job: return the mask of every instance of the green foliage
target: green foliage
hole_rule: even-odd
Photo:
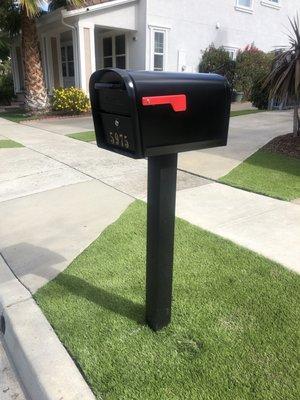
[[[272,69],[267,78],[265,84],[270,90],[270,99],[274,98],[281,101],[285,101],[288,99],[294,100],[294,108],[293,131],[295,137],[300,135],[300,117],[299,113],[300,101],[300,30],[299,15],[292,20],[290,18],[291,32],[289,35],[290,48],[289,49],[278,54],[273,64]]]
[[[10,104],[11,99],[14,97],[14,91],[13,80],[11,72],[11,63],[9,59],[8,58],[5,62],[4,60],[2,63],[0,59],[0,103],[2,105],[6,105]]]
[[[272,61],[274,56],[270,52],[270,54],[265,53],[254,46],[251,45],[242,50],[239,51],[236,59],[236,65],[234,82],[234,86],[236,90],[244,93],[244,100],[250,100],[251,97],[252,88],[258,77],[265,75],[266,77],[271,67]]]
[[[60,111],[68,113],[80,113],[87,112],[90,108],[90,103],[88,98],[84,92],[80,88],[71,87],[69,88],[60,88],[53,91],[52,103],[52,107],[54,111]]]
[[[251,95],[250,100],[254,106],[261,110],[267,110],[269,105],[269,90],[265,85],[264,87],[264,82],[266,78],[264,74],[260,77],[259,77],[255,80],[251,89]]]
[[[228,80],[231,85],[233,83],[235,68],[235,62],[230,58],[229,54],[223,47],[217,48],[213,45],[210,45],[205,51],[202,57],[201,62],[199,66],[199,72],[210,73],[216,73],[225,76]]]
[[[181,220],[176,220],[172,325],[160,332],[154,333],[144,323],[144,307],[146,227],[146,204],[136,201],[115,223],[107,228],[65,271],[35,294],[35,298],[62,342],[79,365],[98,399],[117,400],[295,400],[300,397],[297,389],[298,375],[298,348],[297,343],[300,313],[300,277],[277,264],[241,247]]]

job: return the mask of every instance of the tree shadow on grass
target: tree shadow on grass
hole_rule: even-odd
[[[115,293],[109,292],[102,288],[94,285],[81,278],[68,274],[61,273],[56,279],[55,283],[74,295],[85,299],[103,308],[116,314],[132,320],[140,324],[145,324],[145,306],[141,304],[136,303],[129,299],[127,299]]]

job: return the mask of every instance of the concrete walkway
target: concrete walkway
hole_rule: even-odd
[[[217,179],[225,175],[234,168],[268,142],[273,138],[281,134],[292,132],[292,112],[286,111],[280,112],[274,111],[268,112],[260,113],[231,118],[230,123],[229,139],[227,147],[202,150],[179,154],[179,168],[185,171],[210,178]],[[29,126],[64,135],[71,133],[90,131],[94,130],[93,122],[91,117],[81,117],[79,118],[53,119],[48,119],[37,121],[28,121],[22,123]],[[248,109],[252,107],[247,103],[238,103],[231,106],[235,109]]]
[[[1,130],[5,136],[26,145],[26,149],[9,149],[5,152],[12,151],[11,164],[3,162],[0,171],[4,178],[0,178],[0,192],[4,201],[0,204],[1,225],[0,230],[0,238],[3,256],[23,283],[33,292],[67,266],[72,259],[110,223],[115,220],[134,198],[146,198],[146,162],[142,160],[133,160],[99,149],[95,146],[36,128],[19,125],[0,119]],[[178,181],[178,215],[201,227],[208,229],[283,264],[289,268],[300,272],[300,209],[299,205],[268,198],[212,182],[187,173],[180,172]],[[289,119],[288,113],[277,113],[270,119],[269,114],[257,114],[267,118],[259,120],[269,133],[284,127]],[[246,130],[250,132],[257,123],[257,117],[254,115],[243,117],[247,122]],[[17,156],[17,150],[24,155]],[[242,125],[241,121],[233,124]],[[214,149],[222,151],[227,149]]]

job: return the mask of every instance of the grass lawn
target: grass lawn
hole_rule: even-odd
[[[96,141],[95,132],[93,131],[86,131],[88,132],[83,132],[75,133],[67,135],[68,137],[82,141],[87,142],[89,142]]]
[[[144,325],[144,310],[146,205],[141,202],[134,202],[115,224],[109,227],[62,273],[53,281],[37,292],[35,298],[65,346],[79,365],[98,399],[121,400],[296,400],[300,397],[297,389],[299,344],[298,339],[300,316],[300,277],[286,270],[282,267],[256,254],[180,220],[176,221],[176,243],[175,254],[173,320],[169,327],[158,333],[154,333]]]
[[[29,120],[33,120],[37,118],[38,117],[34,115],[30,115],[25,112],[1,112],[0,114],[0,118],[3,118],[9,120],[13,122],[19,123],[23,121]]]
[[[300,159],[298,159],[282,155],[270,153],[262,150],[259,150],[225,176],[220,179],[221,182],[251,191],[273,197],[289,201],[300,197]]]
[[[3,148],[13,148],[24,147],[23,145],[17,142],[7,139],[8,140],[4,139],[0,139],[0,149]]]
[[[249,114],[253,114],[261,112],[263,112],[266,110],[251,109],[247,109],[249,110],[241,110],[235,111],[231,111],[230,116],[232,117],[245,115]]]

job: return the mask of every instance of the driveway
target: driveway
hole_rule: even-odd
[[[231,118],[230,125],[228,145],[224,147],[215,148],[195,151],[181,154],[179,158],[179,168],[192,173],[214,179],[217,179],[225,175],[276,136],[292,132],[292,126],[293,120],[291,111],[286,111],[280,112],[274,111],[252,114]]]

